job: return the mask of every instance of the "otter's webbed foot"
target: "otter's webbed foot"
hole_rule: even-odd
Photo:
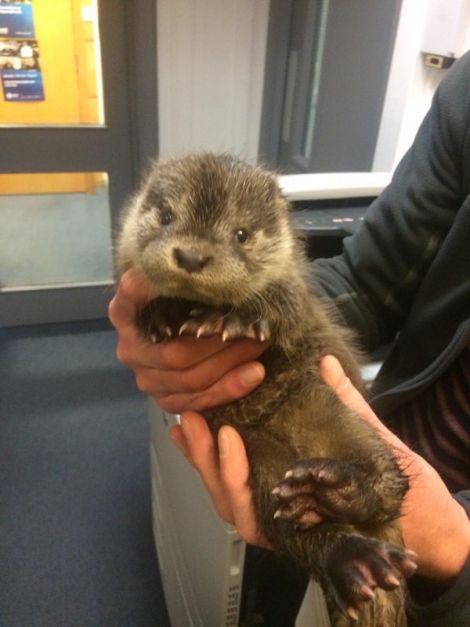
[[[339,607],[353,619],[357,619],[362,603],[373,599],[375,588],[379,587],[386,590],[392,590],[400,585],[400,580],[413,575],[417,567],[415,553],[391,544],[359,535],[349,535],[327,555],[323,584],[330,592]]]
[[[219,311],[207,308],[197,307],[190,311],[189,319],[184,322],[179,330],[179,335],[190,334],[199,337],[218,335],[222,336],[223,341],[248,338],[263,342],[270,339],[270,331],[268,323],[264,320],[254,320],[240,313]]]
[[[299,461],[286,474],[284,480],[279,483],[272,492],[278,501],[278,508],[274,517],[294,522],[297,527],[306,529],[325,519],[336,522],[357,523],[363,522],[373,517],[379,506],[374,491],[367,488],[367,480],[357,467],[347,462],[324,458]]]

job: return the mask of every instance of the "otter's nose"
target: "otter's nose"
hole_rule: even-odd
[[[198,251],[193,249],[184,250],[179,248],[173,248],[173,255],[178,266],[179,267],[185,270],[189,273],[194,273],[201,272],[203,269],[213,258],[212,256],[205,255]]]

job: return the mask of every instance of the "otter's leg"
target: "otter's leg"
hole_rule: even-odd
[[[376,524],[362,524],[361,527],[367,535],[362,535],[356,525],[327,521],[305,528],[278,515],[279,501],[272,493],[284,472],[279,468],[293,466],[287,458],[295,454],[285,440],[270,436],[270,429],[265,429],[263,433],[249,432],[245,441],[252,469],[251,483],[258,522],[265,536],[278,551],[294,560],[314,578],[320,581],[326,595],[330,600],[330,607],[336,606],[343,614],[346,621],[369,612],[362,607],[372,605],[375,615],[387,615],[391,619],[377,625],[402,625],[395,619],[403,602],[402,580],[413,573],[416,567],[415,555],[403,548],[398,523]],[[380,588],[388,592],[382,594]]]
[[[354,526],[349,523],[326,520],[305,526],[278,514],[280,503],[276,488],[279,484],[280,468],[298,467],[287,460],[296,451],[290,450],[285,440],[269,437],[270,430],[266,429],[263,434],[247,433],[246,445],[252,468],[251,485],[253,489],[255,507],[260,528],[266,537],[278,551],[292,559],[322,585],[325,594],[330,600],[330,607],[336,606],[343,615],[345,622],[334,623],[346,625],[358,615],[362,618],[358,625],[370,626],[363,617],[373,611],[375,615],[388,617],[386,621],[375,625],[392,626],[405,625],[396,619],[399,613],[403,614],[404,593],[402,580],[414,573],[416,566],[415,555],[403,548],[398,522],[381,523],[375,518]],[[342,503],[337,510],[345,518],[348,489],[350,495],[360,490],[359,483],[362,477],[368,477],[366,483],[372,486],[370,469],[364,470],[359,466],[354,469],[355,481],[353,486],[347,481]],[[322,460],[323,468],[330,470],[326,475],[336,487],[348,476],[350,468],[332,460]],[[309,461],[307,465],[308,473],[314,467],[314,474],[323,477],[318,464]],[[365,508],[370,514],[377,504],[366,502]],[[396,498],[398,511],[401,498]],[[352,508],[354,512],[362,518],[368,517],[358,513]],[[332,510],[330,494],[328,505]],[[361,535],[360,528],[367,535]]]
[[[399,518],[403,499],[408,489],[408,479],[400,467],[391,447],[387,445],[374,428],[362,418],[350,410],[341,402],[332,388],[321,383],[313,386],[310,395],[300,407],[296,418],[302,429],[302,437],[297,437],[295,444],[299,454],[296,460],[284,469],[284,476],[273,493],[278,500],[277,516],[304,525],[314,524],[324,518],[335,521],[357,524],[371,522],[382,523]],[[285,429],[284,424],[279,420],[278,428]]]
[[[305,528],[324,519],[355,524],[370,521],[381,523],[398,518],[403,497],[407,489],[407,481],[395,464],[394,460],[390,459],[391,467],[388,472],[375,473],[374,482],[369,481],[372,474],[367,462],[362,464],[327,458],[318,458],[299,461],[288,470],[284,478],[273,491],[279,505],[276,516],[291,521]]]
[[[366,607],[371,604],[376,615],[389,615],[389,622],[371,623],[375,625],[402,625],[395,620],[398,612],[402,613],[403,599],[403,580],[413,574],[416,569],[415,554],[398,545],[362,535],[349,526],[336,523],[322,523],[309,530],[296,529],[293,525],[278,519],[279,527],[267,537],[275,547],[295,560],[314,578],[319,581],[328,600],[330,608],[336,607],[345,615],[355,620],[370,611]],[[380,590],[391,592],[397,590],[392,594],[383,594]]]
[[[414,574],[416,568],[415,555],[401,547],[357,534],[351,534],[339,538],[337,543],[325,557],[325,563],[320,576],[320,581],[323,587],[340,609],[354,619],[360,616],[366,603],[372,601],[377,613],[393,615],[397,600],[396,596],[378,593],[379,589],[391,592],[400,588],[404,579]],[[377,624],[395,625],[395,621],[390,622]],[[397,607],[403,606],[401,601]]]

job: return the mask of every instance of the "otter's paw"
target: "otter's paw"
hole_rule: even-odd
[[[173,338],[178,336],[178,332],[184,321],[188,319],[189,313],[194,307],[195,303],[181,299],[159,297],[146,304],[138,313],[136,320],[137,325],[144,337],[154,343]]]
[[[331,552],[326,563],[325,584],[340,608],[352,618],[357,619],[362,603],[373,599],[375,588],[379,587],[386,590],[391,590],[400,586],[401,579],[411,576],[417,568],[416,555],[412,552],[394,545],[359,535],[351,535]]]
[[[270,339],[270,330],[267,322],[263,320],[251,321],[245,318],[241,315],[233,312],[227,313],[210,309],[196,308],[190,312],[190,317],[181,327],[179,331],[179,335],[188,334],[203,337],[221,334],[224,341],[246,338],[262,341],[266,341]]]
[[[220,334],[223,328],[222,325],[223,319],[225,314],[221,311],[202,307],[196,307],[189,312],[189,317],[181,325],[178,332],[179,335],[193,335],[197,337],[205,337]]]
[[[299,528],[308,528],[324,519],[339,522],[357,523],[370,519],[376,513],[378,505],[374,492],[367,489],[367,482],[360,471],[351,463],[331,459],[320,458],[300,461],[286,473],[284,480],[279,483],[272,492],[279,502],[275,517],[294,522]]]

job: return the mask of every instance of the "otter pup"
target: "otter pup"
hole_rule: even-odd
[[[403,579],[416,569],[415,555],[403,547],[399,522],[401,506],[408,484],[389,447],[369,424],[341,404],[333,390],[322,382],[319,372],[320,358],[329,353],[335,355],[356,387],[362,387],[359,371],[347,332],[331,320],[324,305],[312,291],[308,262],[302,246],[289,223],[288,204],[280,192],[274,174],[226,155],[201,154],[156,163],[124,213],[117,245],[117,262],[120,272],[136,266],[156,285],[161,296],[141,310],[138,323],[145,336],[156,343],[186,333],[202,336],[221,334],[224,340],[248,337],[268,343],[262,358],[266,371],[265,380],[250,396],[203,413],[215,435],[222,424],[233,425],[243,437],[251,467],[251,485],[259,528],[277,551],[295,561],[323,586],[333,626],[406,626]]]

